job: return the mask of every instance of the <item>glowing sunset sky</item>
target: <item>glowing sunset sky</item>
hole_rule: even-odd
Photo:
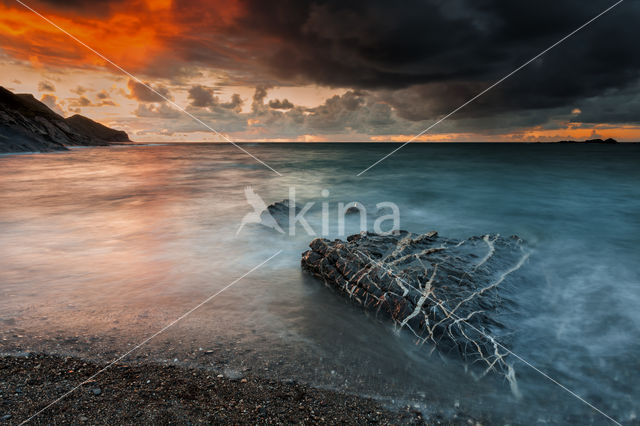
[[[408,1],[401,4],[387,1],[263,1],[255,0],[207,1],[26,0],[25,3],[217,130],[236,140],[337,141],[405,141],[609,6],[613,1],[573,1],[507,2],[496,0]],[[625,2],[421,138],[426,141],[525,141],[612,137],[625,141],[640,141],[640,61],[635,40],[639,39],[640,2]],[[133,80],[17,2],[2,0],[0,4],[0,85],[19,93],[31,93],[64,116],[79,113],[128,132],[135,141],[216,141],[220,139],[166,101]]]

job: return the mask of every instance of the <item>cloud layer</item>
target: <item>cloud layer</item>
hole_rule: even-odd
[[[271,125],[273,137],[311,132],[333,134],[410,134],[449,112],[614,3],[610,0],[516,2],[504,0],[408,0],[399,4],[381,0],[325,1],[285,0],[239,0],[234,2],[121,0],[82,1],[38,0],[32,5],[125,68],[144,77],[162,97],[131,79],[127,84],[127,95],[138,103],[137,116],[175,118],[174,111],[165,104],[163,96],[174,100],[172,90],[186,93],[189,108],[236,129],[257,134]],[[570,123],[640,125],[640,55],[636,55],[635,40],[640,39],[640,1],[626,1],[463,110],[437,131],[509,132],[524,128],[550,128]],[[104,62],[15,3],[0,2],[0,49],[13,58],[61,67],[95,69],[105,66]],[[270,88],[315,85],[342,89],[342,94],[329,98],[312,108],[299,106],[294,98],[266,99]],[[251,100],[236,93],[222,97],[218,90],[223,86],[240,86],[256,88]],[[220,78],[205,84],[198,79],[204,70],[215,70]],[[41,80],[40,92],[55,92],[52,81]],[[99,105],[86,98],[79,90],[76,104]]]

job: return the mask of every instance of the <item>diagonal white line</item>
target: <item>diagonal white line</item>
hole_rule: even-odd
[[[153,339],[195,311],[238,282],[280,254],[283,250],[280,250],[239,277],[201,302],[197,305],[179,317],[171,322],[160,330],[150,336],[119,357],[114,360],[78,385],[50,403],[27,419],[20,423],[21,426],[29,422],[37,416],[67,397],[81,387],[91,381],[96,377]]]
[[[278,177],[283,175],[277,171],[266,163],[230,139],[229,137],[213,128],[197,117],[186,110],[146,83],[141,80],[94,49],[34,9],[20,0],[14,0],[18,3],[35,14],[60,31],[101,58],[138,83],[143,85],[152,92],[209,130],[251,157],[258,162],[278,175]]]
[[[615,3],[556,42],[500,79],[458,107],[441,118],[419,133],[414,136],[386,155],[356,175],[360,176],[395,153],[445,120],[480,97],[536,60],[586,27],[624,1],[620,0]]]
[[[451,311],[450,316],[457,320],[464,323],[494,343],[538,373],[594,410],[618,426],[622,426],[620,423],[570,389],[565,386],[547,374],[519,355],[510,350],[494,338],[459,316]],[[373,259],[365,253],[358,251],[371,262],[377,265],[390,274],[407,285],[411,285],[392,271],[383,264]],[[428,299],[437,304],[440,303],[427,295]]]

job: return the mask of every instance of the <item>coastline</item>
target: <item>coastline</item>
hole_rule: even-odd
[[[335,423],[426,424],[420,412],[410,408],[394,411],[371,399],[315,388],[292,381],[281,382],[250,375],[227,377],[208,370],[155,364],[131,364],[125,362],[114,365],[33,420],[33,424],[116,424],[165,423],[187,424],[200,423]],[[0,392],[2,396],[0,408],[0,424],[19,424],[107,365],[72,357],[27,353],[23,355],[0,355]],[[476,424],[465,416],[456,419],[440,420],[448,424]]]

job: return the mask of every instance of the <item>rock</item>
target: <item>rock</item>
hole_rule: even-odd
[[[288,233],[289,229],[289,224],[290,214],[292,213],[296,214],[300,212],[300,208],[290,204],[290,200],[284,198],[284,200],[270,204],[265,211],[262,212],[261,217],[261,221],[262,225],[272,228],[282,233]]]
[[[361,211],[357,203],[355,204],[357,205],[349,207],[346,211],[345,214],[357,214],[361,212]]]
[[[223,371],[225,377],[230,380],[235,381],[237,381],[243,378],[243,374],[239,371],[231,368],[225,368]]]
[[[11,414],[7,414],[3,416],[2,415],[2,420],[5,421],[9,420],[13,417],[12,416]]]
[[[77,115],[65,119],[29,94],[15,94],[0,86],[0,153],[19,152],[47,152],[67,149],[66,146],[86,146],[107,145],[111,142],[126,142],[130,141],[125,132],[112,129],[83,116]]]
[[[100,388],[93,388],[92,391],[93,395],[97,396],[101,395],[102,392]]]
[[[502,306],[510,301],[499,293],[507,278],[523,265],[528,256],[524,243],[517,237],[505,238],[494,235],[458,240],[442,238],[435,232],[419,235],[401,231],[390,235],[363,233],[350,236],[346,241],[315,238],[310,244],[311,249],[302,254],[301,267],[321,279],[330,287],[337,289],[356,303],[392,320],[399,328],[404,328],[422,343],[429,342],[443,353],[458,356],[464,360],[484,367],[485,371],[495,370],[507,374],[508,367],[505,361],[507,351],[492,339],[497,334],[505,334],[505,327],[498,320],[496,315]]]

